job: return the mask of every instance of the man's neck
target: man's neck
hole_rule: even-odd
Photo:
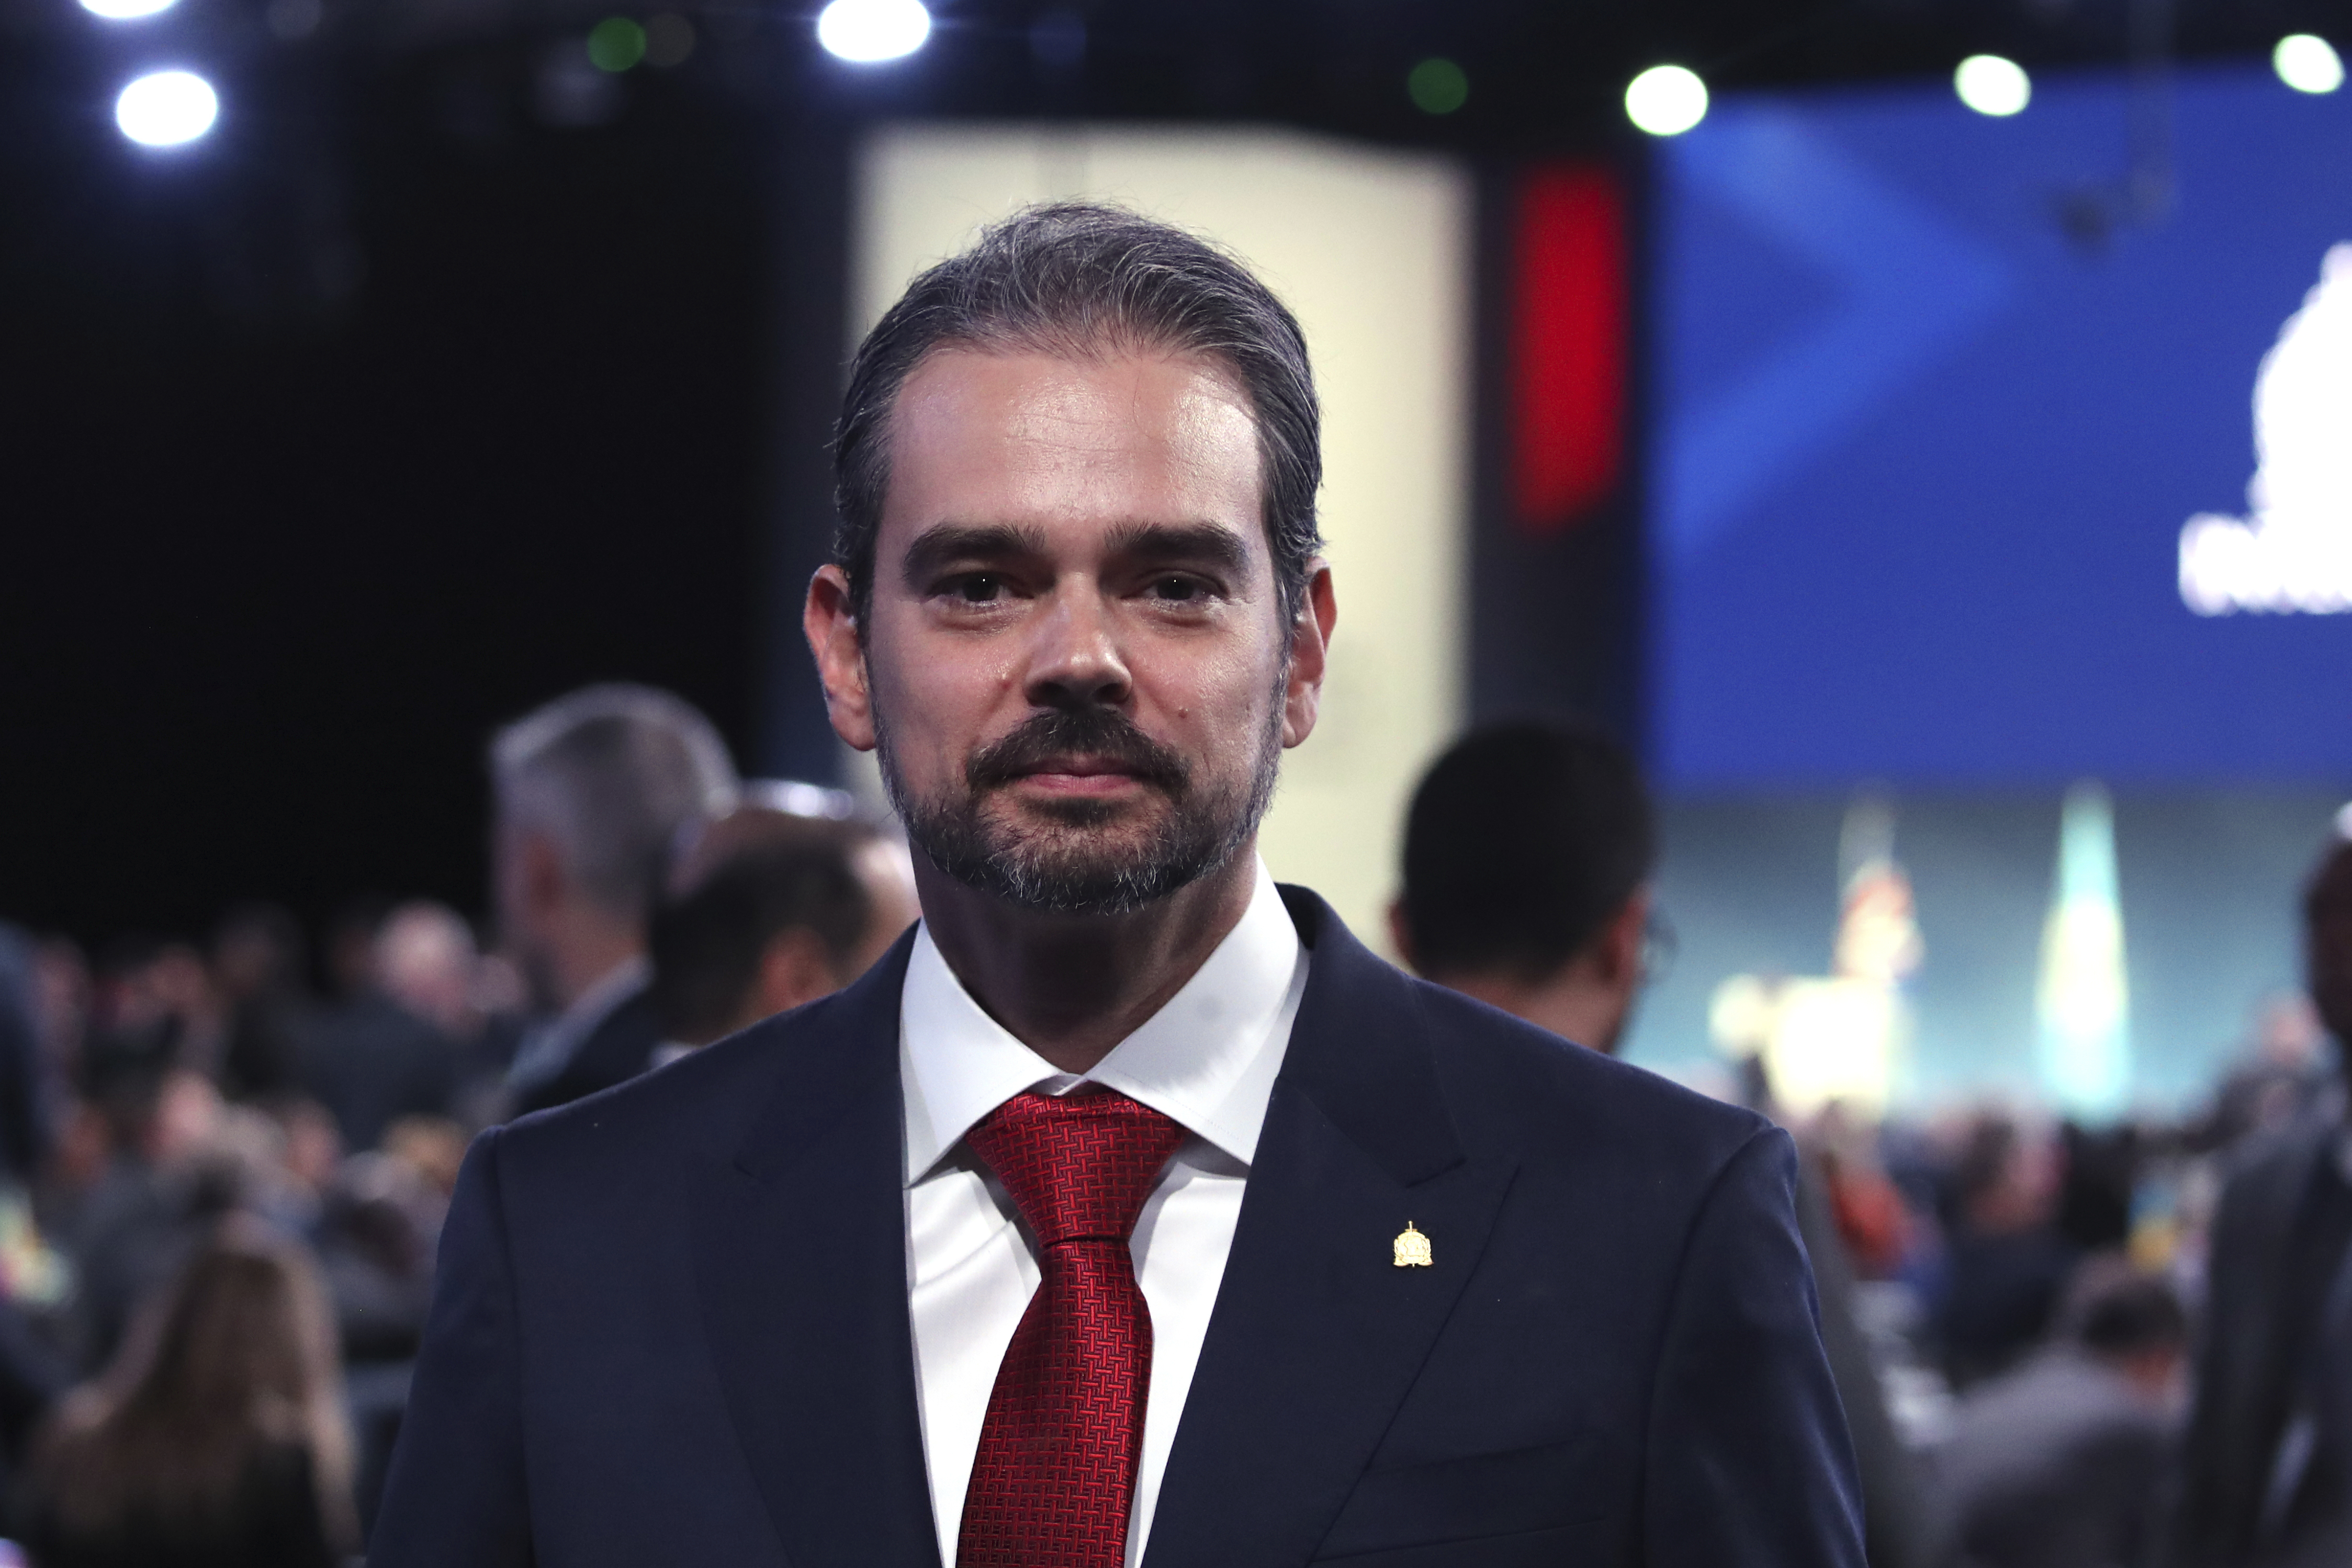
[[[1188,982],[1246,913],[1255,887],[1255,846],[1246,846],[1219,870],[1139,910],[1115,916],[1048,915],[1020,911],[953,880],[917,856],[917,883],[927,929],[951,970],[975,1001],[1009,1032],[1064,1072],[1085,1073],[1155,1013]]]
[[[583,997],[620,967],[645,954],[643,937],[615,922],[590,915],[576,920],[548,956],[544,999],[559,1013],[568,1010]]]
[[[1619,1045],[1632,999],[1631,987],[1609,982],[1588,955],[1580,955],[1542,979],[1526,980],[1504,971],[1430,977],[1440,983],[1577,1043],[1612,1055]]]

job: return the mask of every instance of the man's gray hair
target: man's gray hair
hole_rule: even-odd
[[[730,809],[740,783],[728,749],[713,725],[698,709],[671,693],[643,685],[614,684],[587,687],[554,700],[497,732],[488,758],[501,821],[548,834],[583,895],[600,906],[634,921],[646,919],[659,894],[668,858],[682,829]]]

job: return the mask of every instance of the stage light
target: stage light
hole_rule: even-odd
[[[140,77],[127,85],[117,98],[115,111],[117,125],[127,138],[142,145],[160,148],[176,147],[198,140],[212,129],[218,116],[218,99],[213,88],[204,78],[185,70],[165,70]]]
[[[2324,38],[2305,33],[2284,37],[2273,50],[2273,62],[2277,75],[2285,85],[2303,93],[2326,94],[2337,90],[2346,79],[2345,68],[2336,50]]]
[[[587,47],[590,61],[599,69],[613,73],[626,71],[640,62],[646,54],[647,36],[646,28],[627,16],[611,16],[597,24],[588,34]]]
[[[1709,99],[1706,84],[1695,72],[1677,65],[1662,65],[1644,70],[1634,78],[1626,89],[1624,100],[1627,116],[1637,128],[1654,136],[1676,136],[1698,125],[1707,112]]]
[[[2021,66],[2002,57],[1979,54],[1962,61],[1954,74],[1955,89],[1963,104],[1977,112],[1992,117],[2008,117],[2026,109],[2031,98],[2031,81]]]
[[[79,0],[83,9],[94,16],[109,20],[129,20],[155,16],[172,8],[178,0]]]
[[[1437,56],[1422,61],[1409,74],[1407,83],[1408,94],[1418,108],[1433,115],[1449,114],[1462,108],[1470,94],[1466,74],[1455,61]]]
[[[922,47],[933,26],[930,15],[918,0],[832,0],[818,16],[817,27],[819,41],[826,50],[841,59],[857,63],[876,63],[903,57]]]

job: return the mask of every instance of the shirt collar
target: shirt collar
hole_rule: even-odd
[[[958,981],[924,926],[918,932],[902,992],[901,1051],[908,1183],[923,1176],[982,1119],[1013,1095],[1041,1085],[1056,1093],[1083,1082],[1097,1082],[1161,1112],[1244,1166],[1251,1162],[1306,977],[1307,954],[1263,861],[1257,861],[1252,899],[1240,921],[1175,996],[1083,1077],[1066,1075],[992,1019]]]

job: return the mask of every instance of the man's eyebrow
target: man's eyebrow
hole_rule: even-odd
[[[1115,528],[1105,541],[1107,556],[1194,562],[1241,575],[1250,569],[1250,554],[1245,538],[1230,528],[1212,523],[1180,524],[1129,523]]]
[[[910,544],[902,560],[902,578],[908,587],[920,591],[934,575],[952,561],[1001,559],[1015,556],[1039,556],[1047,552],[1044,532],[1036,528],[1004,524],[989,525],[941,523],[926,529]]]

